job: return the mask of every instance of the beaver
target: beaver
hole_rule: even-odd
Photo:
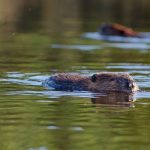
[[[133,93],[138,90],[138,86],[137,85],[131,76],[127,73],[120,73],[106,72],[102,72],[100,73],[96,73],[92,75],[88,76],[89,75],[85,75],[73,73],[62,73],[53,75],[44,81],[43,84],[44,86],[54,88],[55,90],[70,91],[82,91],[101,92],[118,92]]]
[[[103,35],[109,35],[116,36],[131,37],[140,37],[139,33],[130,28],[127,27],[120,24],[115,23],[112,23],[108,24],[103,24],[100,29],[100,34]]]

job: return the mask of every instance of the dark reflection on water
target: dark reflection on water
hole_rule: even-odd
[[[150,31],[149,24],[149,10],[150,0],[97,0],[93,1],[87,0],[64,0],[60,1],[56,0],[19,0],[14,1],[10,0],[4,1],[0,0],[0,5],[0,95],[0,150],[75,150],[79,149],[92,150],[106,149],[113,150],[123,149],[133,150],[150,149],[149,134],[150,136],[150,121],[149,117],[150,111],[150,51],[150,44],[148,40],[122,39],[113,43],[103,41],[95,39],[95,34],[101,23],[106,22],[118,22],[131,27],[145,34]],[[101,93],[97,94],[86,92],[68,92],[56,91],[42,87],[41,82],[53,73],[62,72],[77,72],[87,74],[95,73],[100,71],[129,72],[136,81],[139,86],[141,91],[133,95],[115,94],[107,94]],[[87,36],[90,33],[90,38],[83,37],[83,34]]]
[[[133,95],[133,94],[117,93],[108,93],[103,96],[98,96],[94,98],[91,99],[92,103],[97,104],[103,104],[113,106],[132,107],[134,106],[132,102],[136,100],[135,99]]]

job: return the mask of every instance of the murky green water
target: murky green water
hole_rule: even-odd
[[[5,30],[1,32],[0,41],[0,150],[93,150],[144,150],[150,149],[150,121],[149,117],[150,113],[150,42],[141,41],[123,42],[119,40],[118,42],[109,42],[98,40],[95,35],[98,10],[97,10],[94,1],[92,5],[93,10],[91,15],[91,8],[88,12],[87,16],[85,16],[87,8],[81,6],[83,13],[82,20],[78,15],[78,5],[74,5],[74,18],[61,21],[60,12],[56,14],[56,10],[48,9],[51,5],[45,6],[43,19],[47,18],[47,22],[44,20],[38,20],[39,15],[36,16],[36,11],[40,9],[40,5],[35,5],[34,15],[33,19],[28,17],[34,6],[30,7],[29,12],[25,18],[31,20],[32,26],[27,22],[21,26],[7,26]],[[91,92],[71,92],[53,91],[42,86],[42,81],[52,74],[59,72],[77,72],[87,74],[95,73],[101,71],[129,72],[137,82],[141,90],[131,97],[132,101],[127,101],[131,98],[114,95],[102,95],[95,97]],[[141,31],[149,32],[148,25],[143,27],[146,23],[145,19],[139,26]],[[126,14],[125,20],[130,24],[134,15],[128,19],[126,18],[132,14]],[[107,14],[106,18],[115,21],[113,17]],[[52,27],[52,21],[50,25],[48,19],[55,21]],[[39,26],[38,21],[46,26]],[[33,28],[33,22],[35,18],[35,28]],[[66,12],[63,17],[70,14]],[[102,22],[105,17],[103,16],[100,22]],[[4,24],[1,29],[5,29]],[[25,29],[26,33],[21,31]],[[122,20],[117,16],[118,20]],[[47,11],[50,10],[55,13]],[[104,13],[106,11],[100,10]]]

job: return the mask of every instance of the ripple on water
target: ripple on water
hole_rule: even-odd
[[[6,145],[12,141],[11,149],[14,143],[23,143],[23,147],[27,143],[31,143],[27,149],[32,150],[44,150],[55,147],[51,145],[55,144],[61,145],[65,143],[67,138],[68,143],[71,143],[72,147],[77,147],[74,149],[82,149],[82,147],[91,147],[94,145],[98,145],[95,149],[99,149],[99,142],[100,143],[104,144],[104,148],[108,143],[108,138],[111,137],[109,141],[110,145],[116,147],[121,143],[134,143],[137,141],[141,141],[135,144],[138,148],[142,144],[149,144],[148,136],[149,130],[149,125],[147,116],[149,116],[149,109],[144,109],[150,105],[148,100],[150,94],[147,90],[139,92],[134,96],[138,101],[133,104],[133,97],[129,96],[107,95],[103,93],[92,95],[95,93],[85,92],[70,92],[56,91],[44,88],[41,84],[42,80],[46,79],[50,75],[38,73],[31,73],[33,74],[9,72],[1,81],[4,90],[3,95],[0,99],[0,125],[1,137],[3,137],[2,143],[6,143]],[[139,67],[133,77],[145,88],[149,79],[145,73],[142,74],[137,71],[141,71]],[[88,74],[89,70],[85,73]],[[116,101],[118,97],[119,101]],[[109,145],[107,148],[110,149]]]
[[[28,86],[32,86],[32,89],[29,90],[24,89],[20,90],[7,91],[6,95],[29,95],[46,96],[50,98],[58,98],[64,96],[84,97],[86,97],[92,98],[93,94],[91,92],[81,91],[69,92],[68,90],[67,92],[63,91],[56,91],[52,89],[46,89],[43,87],[42,86],[42,81],[46,79],[50,75],[45,75],[38,73],[26,73],[12,72],[8,72],[6,78],[1,79],[2,82],[6,84],[16,84],[24,86],[26,85],[28,89]],[[136,74],[133,77],[137,82],[141,90],[145,90],[150,88],[149,73],[148,69],[150,69],[150,67],[146,65],[144,66],[136,64],[132,64],[132,66],[129,64],[119,64],[116,66],[113,65],[115,64],[109,64],[111,65],[106,67],[109,68],[117,68],[126,69],[128,68],[130,73],[130,68],[132,74]],[[137,99],[142,97],[143,98],[148,98],[149,92],[147,91],[142,91],[144,92],[140,92],[136,97]],[[102,94],[101,92],[99,96],[103,96],[103,92]],[[41,88],[37,90],[36,90],[39,86]],[[34,86],[35,88],[35,90],[33,90]],[[145,72],[142,71],[144,70]],[[143,74],[140,73],[142,72]]]
[[[135,44],[139,43],[148,44],[150,43],[150,36],[148,32],[142,33],[141,34],[146,37],[144,38],[129,37],[113,36],[104,36],[97,32],[86,32],[88,33],[84,33],[82,36],[82,37],[91,39],[96,40],[104,40],[112,42],[122,42],[137,43]]]
[[[123,49],[127,50],[131,49],[129,50],[141,50],[143,52],[148,52],[146,51],[150,49],[150,45],[141,43],[102,43],[99,45],[67,45],[57,44],[53,44],[52,43],[51,48],[58,49],[74,49],[87,51],[96,50],[100,50],[105,48],[109,49],[107,48],[118,48],[123,50]]]

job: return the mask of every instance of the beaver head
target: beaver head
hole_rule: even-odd
[[[97,73],[95,74],[90,77],[90,81],[91,83],[89,88],[93,91],[108,91],[121,92],[132,93],[138,90],[139,89],[137,85],[131,76],[127,73]]]

